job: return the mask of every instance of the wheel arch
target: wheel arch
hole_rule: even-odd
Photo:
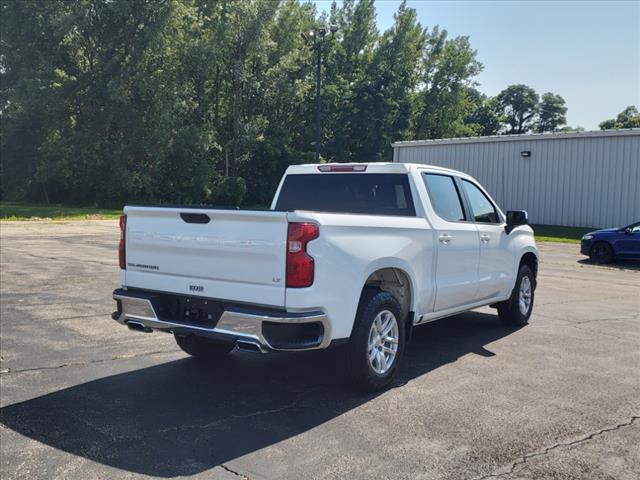
[[[522,254],[519,262],[519,266],[523,265],[527,265],[532,271],[536,280],[537,278],[539,264],[538,256],[532,251],[528,251]]]
[[[402,317],[405,322],[407,330],[407,335],[410,335],[410,331],[413,324],[413,317],[415,297],[415,286],[413,278],[409,272],[395,263],[389,264],[378,263],[375,267],[368,269],[368,273],[363,282],[358,305],[358,315],[364,302],[370,296],[372,291],[384,291],[393,295],[400,304]],[[354,322],[354,327],[357,320],[357,317]]]

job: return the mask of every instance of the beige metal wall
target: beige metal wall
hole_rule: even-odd
[[[640,220],[640,129],[632,130],[563,134],[526,135],[393,143],[395,162],[430,164],[451,168],[468,173],[480,181],[495,198],[503,210],[527,210],[532,223],[554,225],[590,227],[622,226]],[[531,156],[526,158],[520,155],[524,151],[531,151]]]

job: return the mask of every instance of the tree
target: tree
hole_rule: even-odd
[[[505,90],[500,92],[496,98],[497,109],[503,120],[509,126],[508,134],[521,134],[529,132],[534,124],[539,99],[538,95],[533,88],[520,84],[508,86]]]
[[[468,37],[448,38],[447,30],[441,30],[436,26],[427,36],[422,68],[423,74],[421,80],[424,87],[417,94],[417,111],[414,126],[416,138],[440,138],[472,135],[473,131],[463,121],[470,112],[473,107],[469,97],[469,88],[474,85],[473,78],[481,72],[483,66],[476,58],[476,51],[472,49]]]
[[[372,79],[369,70],[379,37],[375,21],[376,14],[373,0],[344,0],[342,7],[334,7],[330,21],[339,27],[337,34],[326,39],[325,68],[323,72],[322,100],[324,144],[323,155],[326,159],[341,161],[372,160],[368,155],[367,135],[370,130],[365,125],[371,122]]]
[[[330,14],[319,14],[313,2],[251,0],[124,2],[101,0],[0,1],[0,197],[7,199],[113,205],[136,202],[267,204],[288,164],[314,161],[315,55],[299,34],[321,25],[338,24],[339,32],[327,35],[322,51],[322,159],[333,161],[371,161],[392,159],[391,143],[398,140],[496,134],[500,127],[496,101],[477,92],[475,78],[482,68],[467,36],[450,38],[445,30],[420,26],[415,10],[402,3],[396,11],[393,25],[383,33],[377,30],[374,0],[344,0],[331,6]]]
[[[564,133],[576,133],[583,132],[585,131],[584,127],[580,126],[573,127],[569,126],[565,126],[561,128],[557,131]]]
[[[631,105],[625,108],[622,112],[617,115],[616,119],[605,120],[598,125],[601,130],[629,128],[640,128],[640,113],[636,106]]]
[[[566,116],[567,108],[565,104],[565,100],[559,95],[548,92],[542,95],[540,103],[538,107],[538,119],[536,123],[536,131],[540,133],[545,132],[553,132],[558,131],[559,127],[566,124]]]
[[[495,98],[490,98],[471,87],[468,92],[468,96],[473,104],[473,109],[469,115],[465,118],[465,123],[474,131],[474,135],[486,136],[495,135],[499,133],[501,126],[500,118],[496,112]]]
[[[363,76],[365,80],[357,83],[353,99],[353,108],[348,111],[353,115],[351,121],[355,128],[352,133],[358,142],[353,152],[354,161],[392,160],[391,142],[409,137],[413,105],[414,94],[419,78],[418,66],[425,40],[423,27],[418,23],[415,10],[407,7],[403,1],[394,17],[394,25],[379,38],[378,45],[369,61]]]

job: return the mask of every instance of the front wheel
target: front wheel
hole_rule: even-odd
[[[611,246],[607,243],[603,241],[599,241],[594,244],[591,248],[590,253],[590,259],[597,263],[603,264],[610,263],[613,259],[613,250]]]
[[[223,357],[233,350],[235,346],[233,343],[224,343],[212,341],[206,338],[192,335],[182,335],[174,334],[176,342],[181,349],[186,353],[198,359],[205,360],[213,360]]]
[[[374,291],[365,295],[359,308],[353,333],[349,343],[346,347],[346,369],[351,383],[362,390],[371,392],[383,389],[393,380],[404,352],[405,340],[405,325],[402,317],[400,304],[394,296],[386,292],[380,291]]]
[[[516,283],[509,300],[498,304],[498,314],[501,321],[507,325],[522,326],[527,325],[532,312],[534,300],[535,282],[535,278],[531,268],[527,265],[521,265],[518,272]]]

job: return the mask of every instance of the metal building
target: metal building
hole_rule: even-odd
[[[553,225],[588,227],[602,227],[623,226],[640,220],[640,128],[630,130],[476,137],[434,140],[405,141],[393,143],[393,162],[419,163],[443,166],[465,172],[475,177],[492,194],[503,210],[527,210],[531,223]]]

